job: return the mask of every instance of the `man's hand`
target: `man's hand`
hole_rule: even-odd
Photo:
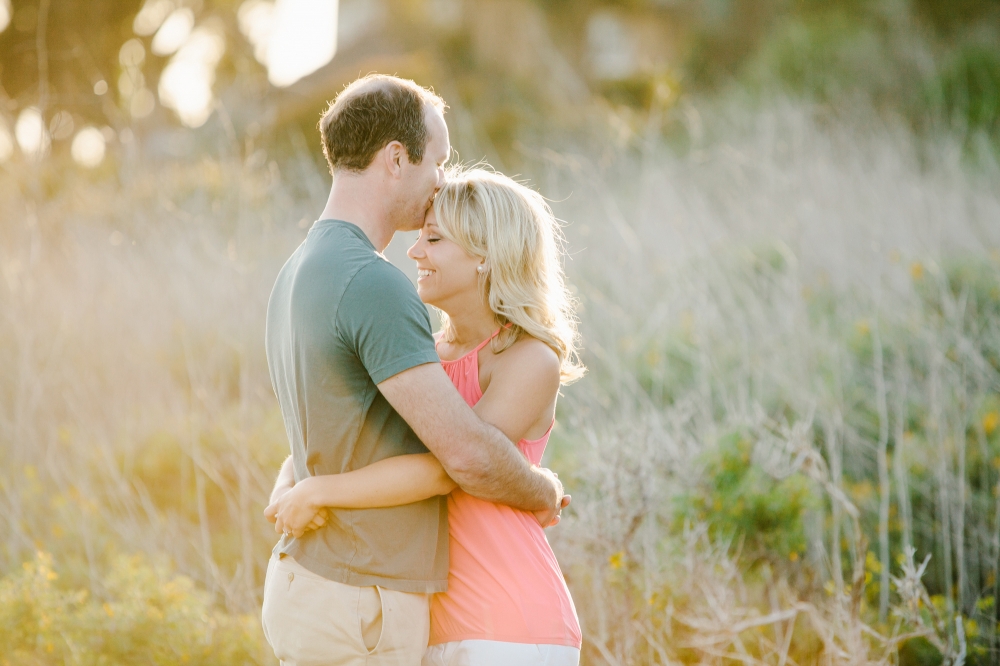
[[[533,511],[540,525],[544,528],[552,526],[558,523],[560,519],[561,510],[569,504],[571,498],[564,494],[564,489],[562,483],[558,478],[558,474],[546,468],[534,466],[533,471],[540,473],[551,483],[556,492],[556,502],[551,506],[544,509]]]
[[[317,505],[313,500],[313,484],[310,479],[305,479],[292,487],[275,493],[272,498],[272,502],[265,510],[264,514],[266,519],[275,524],[275,531],[298,538],[307,531],[321,527],[326,524],[328,517],[325,508]]]
[[[571,495],[563,495],[559,508],[533,512],[540,525],[544,528],[550,527],[559,523],[561,519],[561,510],[569,505],[571,501]]]

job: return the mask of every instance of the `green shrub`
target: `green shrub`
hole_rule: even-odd
[[[807,544],[802,517],[809,511],[818,508],[819,494],[808,479],[798,474],[778,481],[752,462],[753,443],[744,433],[732,433],[721,438],[717,447],[704,454],[704,472],[695,490],[679,496],[677,519],[706,523],[715,537],[741,539],[746,557],[749,561],[765,559],[776,563],[795,562],[805,553]]]
[[[1000,126],[1000,57],[995,46],[983,44],[966,44],[959,48],[947,59],[937,75],[927,83],[927,93],[930,105],[940,107],[951,120],[969,128],[996,129]]]
[[[2,666],[62,664],[97,665],[136,664],[190,664],[219,665],[259,663],[264,648],[257,618],[251,615],[230,615],[212,606],[208,594],[197,589],[189,578],[172,574],[163,566],[152,566],[138,556],[122,556],[99,584],[100,598],[86,590],[61,589],[51,556],[41,551],[19,571],[0,580],[0,644],[6,649],[0,657]]]

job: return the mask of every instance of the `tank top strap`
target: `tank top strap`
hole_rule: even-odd
[[[508,322],[508,323],[501,327],[496,330],[492,335],[477,346],[471,353],[477,353],[481,350],[488,344],[503,330],[512,326],[512,323]]]
[[[480,351],[495,338],[501,329],[499,329],[495,332],[488,338],[475,347],[472,351],[472,353],[477,353]]]

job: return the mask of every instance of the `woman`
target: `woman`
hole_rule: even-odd
[[[422,300],[440,310],[442,325],[436,346],[446,372],[479,416],[505,433],[532,464],[539,464],[552,428],[559,387],[584,374],[575,350],[575,323],[560,264],[559,227],[541,195],[491,170],[475,169],[453,173],[438,195],[415,244],[407,252],[418,265],[418,292]],[[457,488],[431,453],[393,457],[345,474],[311,477],[301,482],[277,501],[279,511],[297,505],[320,513],[322,507],[371,508],[405,504],[449,492],[450,567],[447,592],[435,596],[431,604],[430,643],[423,666],[578,664],[581,635],[573,602],[541,525],[533,514],[474,498]]]

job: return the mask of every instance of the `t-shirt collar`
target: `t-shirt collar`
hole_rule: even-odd
[[[358,226],[352,223],[342,220],[330,218],[320,219],[314,222],[313,228],[332,225],[341,226],[352,232],[361,239],[375,251],[378,252],[369,238]]]

